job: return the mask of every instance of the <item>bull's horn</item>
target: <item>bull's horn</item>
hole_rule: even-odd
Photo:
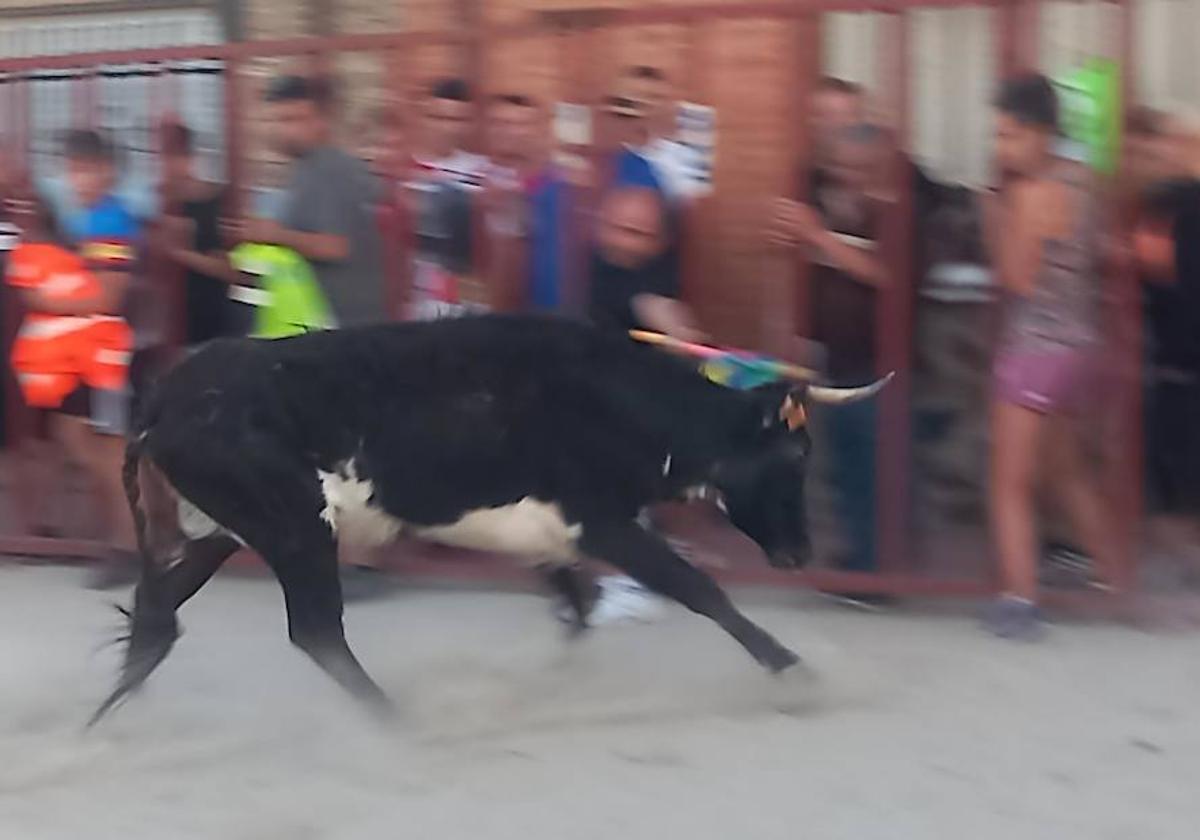
[[[869,385],[853,388],[839,388],[813,385],[809,387],[807,392],[812,401],[822,404],[833,405],[839,405],[857,402],[871,398],[878,394],[894,377],[896,373],[893,372]]]

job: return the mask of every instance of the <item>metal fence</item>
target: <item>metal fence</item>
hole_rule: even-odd
[[[256,65],[286,58],[316,58],[329,67],[348,54],[375,56],[399,91],[411,85],[415,71],[405,56],[430,47],[455,49],[466,56],[461,65],[481,90],[488,90],[488,64],[503,47],[546,38],[560,98],[594,108],[601,102],[607,83],[593,68],[606,66],[605,49],[628,32],[663,26],[679,27],[687,96],[698,102],[712,101],[722,81],[705,72],[719,46],[713,27],[770,22],[787,25],[770,43],[788,45],[779,60],[792,83],[780,94],[791,126],[779,152],[792,162],[805,160],[808,143],[803,115],[823,66],[866,80],[876,89],[879,109],[905,148],[935,142],[917,132],[915,115],[924,100],[909,86],[919,60],[916,47],[933,48],[915,34],[921,16],[966,8],[991,26],[988,42],[995,66],[971,83],[980,88],[1011,71],[1039,65],[1037,3],[1000,0],[987,4],[947,0],[809,0],[805,2],[745,2],[548,13],[523,23],[440,32],[410,32],[128,50],[116,49],[77,54],[0,59],[5,121],[0,127],[36,173],[53,152],[49,138],[68,125],[88,120],[119,135],[137,179],[151,186],[156,178],[154,128],[166,117],[182,117],[199,130],[214,167],[238,192],[247,186],[247,151],[252,141],[247,112]],[[972,565],[957,574],[933,574],[915,551],[910,501],[912,436],[910,403],[913,333],[913,215],[911,185],[897,153],[893,204],[882,240],[886,263],[895,269],[891,284],[881,293],[877,313],[877,338],[885,368],[898,372],[894,385],[884,393],[878,428],[878,520],[881,572],[871,575],[825,572],[785,575],[740,565],[728,576],[753,582],[799,583],[895,593],[980,594],[990,586],[986,570]],[[1111,433],[1118,438],[1108,480],[1123,490],[1119,516],[1130,577],[1137,524],[1139,473],[1137,330],[1130,326],[1112,348],[1123,372]],[[807,268],[786,259],[753,257],[761,277],[754,338],[764,348],[787,356],[806,327]],[[691,211],[686,263],[694,276],[711,269],[704,250],[722,221],[743,206],[719,194]],[[851,60],[822,50],[822,32],[870,27],[869,67],[856,72]],[[1128,72],[1132,57],[1128,3],[1096,3],[1114,28],[1103,44]],[[716,311],[731,298],[722,278],[687,279],[688,294],[700,308]],[[11,537],[0,541],[0,553],[90,553],[90,547]],[[1136,299],[1129,276],[1111,277],[1118,318],[1128,326],[1136,321]],[[582,151],[595,157],[603,153],[602,142]],[[964,161],[958,165],[965,174],[974,164]]]

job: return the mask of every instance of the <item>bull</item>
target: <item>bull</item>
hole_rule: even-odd
[[[337,541],[379,546],[402,534],[451,546],[505,553],[528,559],[572,610],[574,631],[586,628],[586,596],[576,566],[585,556],[610,564],[654,591],[719,624],[762,666],[776,674],[800,662],[798,656],[742,614],[706,573],[677,556],[641,515],[650,505],[702,492],[719,499],[731,522],[756,542],[775,566],[800,567],[811,553],[804,513],[804,472],[810,445],[804,406],[809,402],[843,402],[871,397],[883,384],[844,390],[790,382],[742,392],[714,385],[683,359],[569,321],[528,317],[484,317],[313,333],[280,340],[221,340],[207,346],[165,376],[143,406],[127,447],[123,481],[137,529],[143,567],[133,600],[123,666],[116,686],[91,719],[93,723],[144,682],[168,654],[180,633],[176,613],[241,545],[258,552],[283,587],[290,640],[354,697],[383,714],[392,708],[388,698],[358,662],[344,638]]]

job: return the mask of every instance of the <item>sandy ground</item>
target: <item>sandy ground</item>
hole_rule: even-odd
[[[80,724],[112,681],[117,652],[96,648],[118,625],[106,598],[81,590],[77,570],[0,568],[0,839],[65,840],[348,840],[362,838],[554,838],[731,840],[988,838],[1122,840],[1198,837],[1200,822],[1200,655],[1195,635],[1155,635],[1109,626],[1063,626],[1043,646],[1016,646],[981,637],[967,617],[912,614],[881,616],[794,605],[749,606],[750,613],[805,655],[821,675],[817,683],[769,680],[713,626],[674,612],[655,625],[602,628],[574,646],[564,642],[541,600],[524,595],[422,591],[351,609],[350,639],[367,666],[404,705],[403,722],[386,730],[371,724],[284,639],[281,597],[269,581],[219,578],[182,612],[187,634],[148,688],[97,730],[81,735]]]

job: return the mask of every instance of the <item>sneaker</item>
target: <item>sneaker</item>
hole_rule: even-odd
[[[85,582],[85,588],[97,591],[105,591],[129,586],[137,582],[141,571],[140,556],[138,552],[124,549],[113,549],[102,559],[89,569]]]
[[[1023,641],[1039,641],[1045,634],[1045,625],[1043,617],[1036,604],[1026,599],[1006,595],[999,598],[986,608],[982,619],[985,629],[1001,638]]]
[[[1100,576],[1091,557],[1073,546],[1060,543],[1050,543],[1045,546],[1038,582],[1046,586],[1065,589],[1090,589],[1103,592],[1112,592],[1111,585]]]
[[[600,594],[588,617],[589,624],[595,626],[633,621],[642,622],[653,622],[664,614],[664,604],[661,598],[631,578],[623,576],[611,576],[599,579]]]
[[[362,565],[342,565],[339,571],[343,603],[355,603],[379,599],[391,595],[398,587],[398,582],[391,576],[378,568]]]

